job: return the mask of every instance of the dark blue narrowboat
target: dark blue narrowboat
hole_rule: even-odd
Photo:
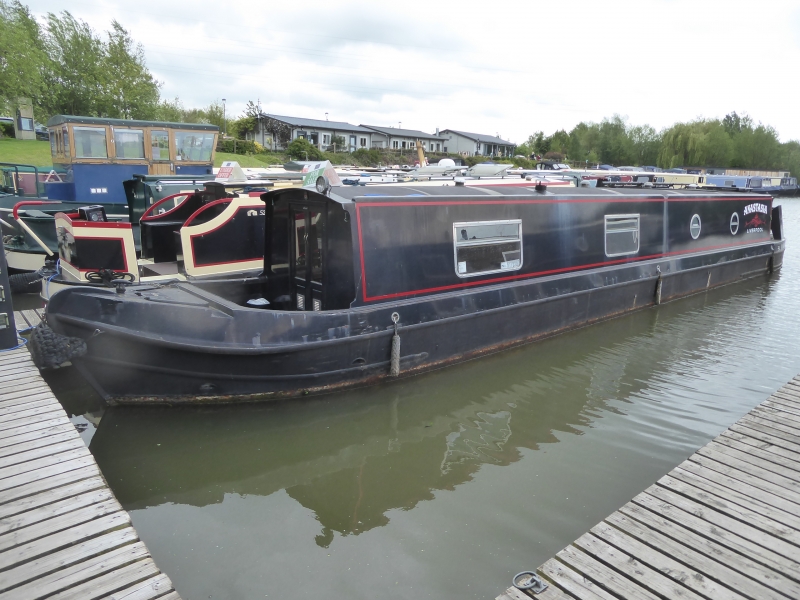
[[[780,267],[785,249],[779,207],[773,209],[771,197],[751,193],[623,188],[495,188],[387,186],[330,188],[321,177],[316,188],[288,188],[264,193],[264,269],[259,276],[207,282],[135,285],[122,289],[70,288],[54,295],[47,309],[47,321],[58,334],[83,338],[89,351],[73,362],[108,402],[131,403],[255,401],[326,392],[407,376],[456,363],[742,279],[767,275]]]

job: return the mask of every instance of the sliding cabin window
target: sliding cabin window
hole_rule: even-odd
[[[211,132],[207,133],[192,131],[175,131],[176,155],[176,160],[180,161],[203,162],[210,161],[214,145],[215,134]]]
[[[605,253],[607,257],[612,257],[639,253],[640,239],[640,214],[624,214],[622,215],[605,215]]]
[[[466,222],[454,223],[453,227],[456,274],[462,278],[494,273],[519,270],[522,265],[522,231],[521,220],[505,220],[503,221]]]
[[[62,128],[61,142],[64,156],[68,159],[71,157],[71,153],[68,128],[65,124]]]
[[[167,131],[151,131],[151,156],[153,161],[169,161],[169,135]]]
[[[141,160],[145,158],[144,149],[144,131],[131,129],[114,129],[114,142],[116,153],[116,158],[125,160],[136,159]]]
[[[75,126],[73,130],[75,145],[75,152],[76,158],[108,158],[106,139],[106,129],[102,127],[81,127]]]

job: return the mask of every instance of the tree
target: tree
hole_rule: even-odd
[[[104,86],[100,108],[102,113],[113,118],[136,119],[153,119],[158,105],[160,83],[155,80],[145,65],[144,51],[141,45],[133,41],[128,33],[115,19],[108,34],[108,41],[105,45],[102,65],[105,77],[102,82]]]
[[[41,41],[42,37],[39,25],[30,13],[29,9],[16,1],[9,3],[0,0],[0,111],[9,111],[19,97],[31,97],[35,104],[45,88],[43,74],[47,60],[47,56]]]

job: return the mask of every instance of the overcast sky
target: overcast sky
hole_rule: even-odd
[[[537,129],[546,133],[620,113],[632,124],[648,124],[658,128],[699,117],[721,117],[734,110],[777,128],[782,141],[800,138],[797,92],[800,69],[800,4],[797,0],[723,1],[709,0],[461,2],[381,2],[333,1],[262,2],[197,0],[183,3],[148,0],[30,0],[28,4],[35,15],[67,10],[102,33],[115,17],[144,47],[148,67],[163,84],[162,97],[179,97],[187,107],[201,107],[226,97],[228,116],[239,116],[248,100],[260,101],[263,112],[303,117],[347,121],[433,131],[438,127],[497,135],[520,144]]]

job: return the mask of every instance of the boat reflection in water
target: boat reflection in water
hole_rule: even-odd
[[[624,414],[628,403],[659,412],[662,394],[667,398],[677,372],[683,381],[716,360],[737,336],[758,325],[772,284],[757,280],[710,292],[477,361],[387,386],[294,402],[228,407],[112,407],[107,409],[90,447],[114,492],[125,508],[132,511],[138,529],[149,508],[168,504],[202,507],[223,503],[238,494],[246,503],[251,496],[269,496],[281,490],[315,515],[319,524],[314,542],[328,548],[338,536],[356,535],[389,524],[392,509],[410,510],[423,501],[436,499],[438,490],[453,490],[472,479],[483,464],[506,466],[575,434],[580,436],[610,412]],[[653,481],[695,449],[698,429],[712,431],[720,425],[719,405],[707,412],[691,403],[682,412],[655,415],[645,434],[628,431],[629,425],[613,433],[611,443],[626,445],[636,435],[646,481]],[[164,570],[173,575],[169,561],[181,562],[185,551],[167,538],[161,542],[176,545],[166,552],[157,541],[147,540]],[[592,470],[589,482],[618,466],[599,457],[593,465],[568,464],[562,468]],[[235,538],[228,545],[258,546],[260,541]],[[741,314],[752,315],[750,322],[743,322]],[[642,486],[635,478],[631,490]],[[287,523],[286,536],[295,535]],[[622,485],[620,496],[631,493]],[[204,577],[192,569],[192,578]]]

